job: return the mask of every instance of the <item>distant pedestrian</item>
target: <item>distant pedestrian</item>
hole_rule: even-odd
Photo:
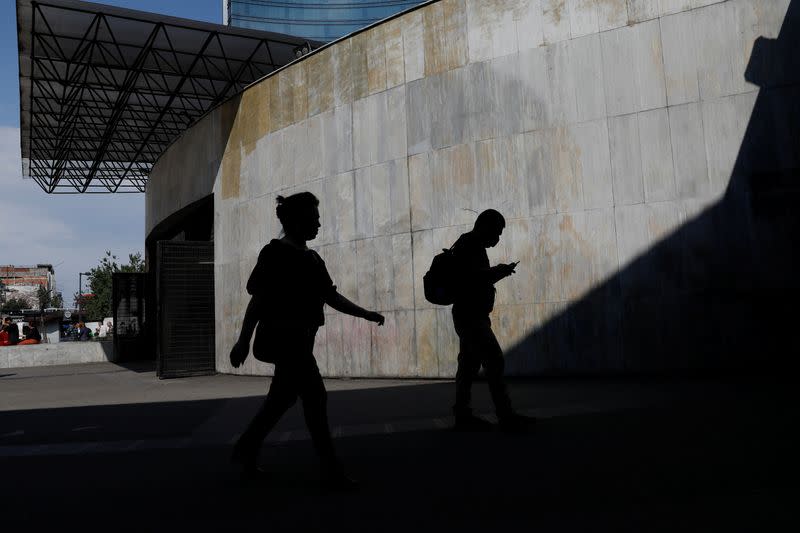
[[[512,431],[519,430],[534,420],[518,414],[513,411],[504,380],[504,360],[502,350],[492,329],[489,316],[494,307],[496,290],[494,286],[500,280],[513,274],[518,263],[490,265],[486,249],[497,244],[505,226],[505,218],[497,211],[489,208],[478,216],[472,230],[460,236],[452,248],[456,272],[456,286],[452,311],[455,330],[458,336],[460,345],[456,378],[456,396],[454,410],[456,429],[479,430],[489,427],[489,422],[472,414],[471,405],[471,386],[482,365],[483,366],[501,429]]]
[[[239,367],[248,356],[252,334],[258,323],[253,349],[254,356],[259,360],[275,364],[274,376],[267,396],[261,408],[234,447],[233,460],[242,465],[244,477],[259,476],[258,457],[263,440],[282,416],[296,401],[298,396],[302,399],[305,418],[315,449],[321,460],[324,485],[330,488],[339,489],[355,488],[356,484],[345,472],[334,450],[327,417],[327,394],[312,351],[317,330],[324,322],[323,308],[326,303],[338,311],[383,325],[384,317],[376,312],[368,311],[351,302],[338,292],[321,257],[314,251],[308,249],[306,243],[317,236],[320,225],[317,198],[307,191],[287,197],[277,196],[277,216],[284,228],[283,238],[272,240],[263,248],[247,283],[247,292],[252,296],[246,311],[240,336],[230,354],[232,366]]]
[[[90,338],[90,331],[88,327],[83,322],[79,322],[77,329],[77,340],[82,341],[88,341]]]

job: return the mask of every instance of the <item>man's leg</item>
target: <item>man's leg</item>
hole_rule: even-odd
[[[487,317],[474,325],[476,344],[479,350],[481,363],[484,367],[487,381],[496,412],[499,419],[511,414],[512,410],[510,400],[504,378],[504,360],[501,347],[491,328],[491,320]]]
[[[473,336],[473,330],[470,322],[454,314],[454,323],[456,332],[459,337],[459,346],[458,363],[456,375],[456,397],[453,409],[456,418],[461,416],[468,417],[472,415],[471,402],[471,389],[473,381],[480,367],[480,358],[475,355],[475,340]]]
[[[475,430],[480,431],[491,429],[491,424],[484,420],[473,415],[471,407],[471,390],[472,384],[480,368],[481,360],[478,350],[480,346],[480,339],[476,335],[475,320],[470,317],[463,317],[454,311],[454,325],[459,338],[460,351],[458,357],[458,366],[456,376],[456,400],[453,410],[455,418],[455,429],[471,431]]]
[[[483,356],[482,363],[486,372],[486,377],[501,429],[510,432],[520,432],[532,427],[536,419],[515,413],[512,407],[504,377],[504,360],[501,348],[491,328],[491,323],[488,317],[481,327],[475,327],[481,339],[482,352]]]

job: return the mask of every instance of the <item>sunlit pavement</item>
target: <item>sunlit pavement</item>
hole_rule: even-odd
[[[328,380],[330,421],[341,457],[362,488],[354,493],[327,493],[319,487],[317,467],[298,403],[285,417],[262,448],[262,461],[272,478],[256,483],[242,483],[228,460],[231,445],[259,405],[267,386],[267,378],[221,376],[158,381],[150,369],[103,364],[0,371],[0,500],[15,531],[67,526],[154,531],[243,529],[294,530],[480,530],[510,528],[537,531],[768,531],[789,523],[798,495],[788,468],[797,448],[790,435],[796,422],[790,385],[768,378],[672,379],[633,378],[511,380],[512,397],[519,411],[538,417],[535,429],[521,436],[498,432],[465,434],[450,431],[453,383],[440,381]],[[485,383],[475,383],[475,411],[493,421]]]

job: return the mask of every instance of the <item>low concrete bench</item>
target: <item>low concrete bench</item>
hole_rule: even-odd
[[[107,341],[87,341],[85,342],[66,342],[30,345],[4,346],[0,348],[0,368],[15,368],[39,366],[91,363],[114,361],[113,348],[113,342]]]

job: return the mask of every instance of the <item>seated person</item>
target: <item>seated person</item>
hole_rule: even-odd
[[[4,325],[3,325],[1,326],[0,327],[0,346],[8,346],[9,344],[9,337]]]
[[[18,344],[19,340],[19,333],[18,326],[12,321],[10,317],[6,317],[3,321],[4,328],[8,336],[7,345],[14,345]]]
[[[26,345],[39,344],[41,340],[41,336],[35,326],[23,326],[23,333],[24,339],[17,344],[21,345]]]

